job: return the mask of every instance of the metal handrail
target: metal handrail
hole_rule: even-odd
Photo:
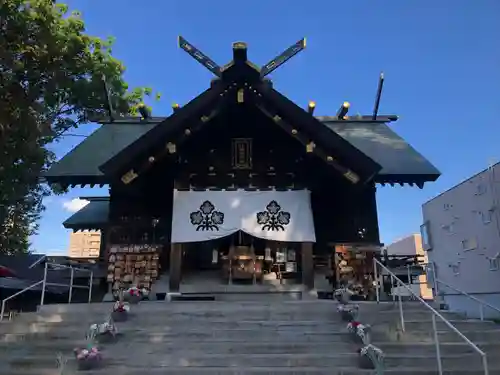
[[[44,280],[41,280],[37,282],[23,289],[24,290],[19,291],[12,295],[2,300],[1,308],[0,313],[0,321],[2,321],[4,317],[6,302],[19,295],[35,287],[44,282]]]
[[[436,350],[438,369],[438,374],[441,375],[443,374],[442,362],[439,339],[438,335],[436,317],[440,318],[448,327],[460,337],[481,356],[484,370],[484,375],[489,375],[489,371],[486,353],[477,346],[455,327],[452,323],[426,302],[402,281],[390,270],[379,261],[374,258],[374,275],[376,282],[376,288],[377,302],[380,302],[380,296],[377,264],[391,276],[391,286],[394,280],[403,287],[407,289],[414,297],[418,301],[424,305],[428,309],[432,312],[432,322],[434,339]],[[399,308],[402,330],[405,331],[405,324],[401,293],[398,294],[399,300]]]
[[[85,268],[79,267],[69,266],[56,263],[46,262],[44,269],[44,274],[42,290],[40,302],[40,306],[44,305],[45,294],[46,286],[69,286],[69,291],[68,304],[70,304],[72,299],[73,290],[74,288],[89,289],[88,298],[88,303],[91,303],[92,292],[93,280],[93,271]],[[57,267],[69,269],[71,270],[70,283],[69,285],[65,284],[47,282],[47,276],[49,264]],[[74,278],[74,272],[75,270],[87,272],[90,272],[89,282],[89,286],[75,285],[73,284]]]
[[[461,294],[478,303],[479,304],[480,316],[480,320],[484,321],[484,306],[485,306],[495,311],[500,313],[500,308],[494,306],[489,303],[474,296],[457,288],[450,285],[436,278],[435,279],[437,284],[441,284]],[[438,290],[436,290],[436,295],[438,295]]]
[[[5,310],[6,302],[11,299],[41,284],[42,284],[42,290],[41,295],[40,306],[44,306],[45,292],[47,286],[58,286],[69,287],[69,291],[68,304],[70,304],[72,299],[73,289],[76,288],[89,289],[88,298],[88,303],[91,303],[92,294],[93,278],[93,271],[85,268],[63,265],[55,263],[45,262],[44,275],[43,279],[4,299],[2,301],[0,313],[0,321],[4,320],[3,319]],[[67,268],[71,269],[71,273],[70,284],[66,284],[54,283],[47,282],[47,277],[48,269],[49,265],[53,265],[62,268]],[[89,286],[77,285],[73,285],[74,279],[74,271],[76,270],[90,272],[89,282]]]

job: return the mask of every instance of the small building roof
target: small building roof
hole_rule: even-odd
[[[64,227],[75,231],[80,230],[96,229],[97,230],[101,229],[108,223],[109,207],[109,199],[104,199],[102,198],[97,200],[92,200],[80,210],[75,213],[65,221],[63,223]]]

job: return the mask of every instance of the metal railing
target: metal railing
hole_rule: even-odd
[[[93,275],[93,271],[85,268],[76,267],[46,262],[44,269],[44,276],[42,280],[38,281],[8,297],[2,300],[0,312],[0,321],[2,321],[5,313],[6,303],[10,300],[42,284],[42,289],[41,293],[40,306],[44,306],[46,287],[49,286],[69,287],[68,300],[68,304],[72,302],[73,289],[77,288],[89,290],[88,295],[88,303],[90,303],[92,298]],[[54,266],[60,268],[70,269],[70,281],[69,285],[67,284],[48,282],[47,277],[49,269],[49,266]],[[89,285],[74,285],[74,276],[75,270],[77,271],[90,272]]]
[[[40,305],[43,306],[45,297],[46,286],[56,286],[65,287],[69,286],[69,290],[68,303],[71,303],[73,291],[76,288],[85,289],[89,289],[88,298],[88,303],[91,303],[93,280],[93,271],[85,268],[77,267],[70,266],[53,263],[46,262],[45,264],[41,298]],[[56,283],[47,282],[47,275],[49,270],[49,266],[54,266],[60,268],[70,269],[70,285],[66,284]],[[89,285],[74,285],[74,274],[75,270],[82,272],[90,272]]]
[[[37,282],[36,282],[20,291],[19,291],[12,295],[2,300],[2,303],[0,311],[0,321],[2,321],[4,317],[5,313],[6,302],[12,299],[37,286],[41,284],[45,280],[41,280]],[[10,318],[11,314],[10,316],[9,314],[9,320]]]
[[[494,306],[489,303],[474,296],[457,288],[450,285],[442,281],[437,278],[435,278],[435,295],[439,297],[439,284],[440,284],[457,292],[461,294],[478,303],[479,304],[479,308],[480,320],[483,321],[484,319],[484,307],[487,307],[499,313],[500,313],[500,308]]]
[[[481,356],[484,371],[484,375],[489,375],[489,370],[486,353],[479,348],[442,315],[426,302],[402,281],[390,270],[379,261],[374,258],[374,278],[376,282],[376,294],[377,302],[380,302],[380,287],[378,273],[378,267],[384,270],[391,277],[391,286],[394,285],[394,281],[402,287],[408,290],[413,295],[414,299],[423,304],[432,314],[432,325],[437,361],[439,375],[443,375],[443,369],[441,353],[436,317],[438,317],[447,326],[460,337],[475,351]],[[400,314],[401,328],[404,333],[405,330],[405,322],[403,306],[401,294],[398,293],[399,312]]]

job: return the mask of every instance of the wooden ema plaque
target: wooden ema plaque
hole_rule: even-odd
[[[152,284],[158,276],[159,270],[159,254],[160,246],[142,245],[111,245],[108,257],[108,270],[107,281],[112,284],[112,290],[125,289],[132,286],[150,289]]]

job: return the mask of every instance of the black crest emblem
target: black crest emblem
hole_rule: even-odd
[[[203,231],[209,230],[213,231],[214,230],[219,231],[219,225],[222,225],[224,222],[224,213],[215,210],[215,206],[211,202],[207,200],[202,203],[198,211],[192,212],[190,215],[190,220],[192,225],[197,226],[196,231],[202,230]]]
[[[284,231],[286,226],[290,223],[291,216],[289,212],[282,211],[281,206],[273,199],[266,207],[266,211],[258,212],[256,216],[257,216],[257,223],[262,226],[262,230],[273,231],[277,231],[281,230]]]

